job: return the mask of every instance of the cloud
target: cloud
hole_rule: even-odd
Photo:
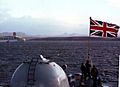
[[[46,17],[40,18],[42,17],[38,18],[37,16],[37,18],[30,16],[14,17],[10,15],[9,10],[5,9],[1,9],[0,7],[0,32],[24,32],[28,34],[35,35],[63,35],[61,34],[66,33],[70,34],[73,33],[77,33],[81,35],[86,34],[87,36],[87,28],[85,29],[86,26],[84,26],[81,24],[74,24],[70,21],[68,17],[66,17],[66,16],[62,18],[60,17],[59,19],[50,17]],[[73,20],[71,21],[75,21],[77,20]],[[67,21],[64,20],[69,20]],[[64,21],[66,22],[63,22]]]
[[[120,0],[107,0],[110,4],[111,6],[115,7],[120,8]]]
[[[6,9],[0,9],[0,23],[6,20],[11,17],[8,13],[8,10]]]
[[[49,35],[47,36],[52,35],[60,35],[64,33],[69,33],[67,34],[74,33],[78,33],[82,35],[85,34],[87,35],[87,29],[83,28],[86,27],[81,25],[75,26],[64,26],[66,25],[61,23],[61,22],[51,19],[36,19],[31,17],[27,17],[15,18],[11,17],[7,19],[0,23],[0,30],[1,28],[0,32],[15,32],[13,31],[20,32],[24,32],[28,34],[35,35]]]

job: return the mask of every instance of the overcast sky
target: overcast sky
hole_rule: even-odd
[[[98,20],[104,21],[117,24],[118,25],[120,25],[120,11],[119,13],[120,5],[120,0],[0,0],[0,32],[14,32],[12,31],[20,32],[24,32],[28,34],[35,35],[53,35],[70,34],[87,35],[88,35],[89,25],[89,17],[91,16],[93,19]]]

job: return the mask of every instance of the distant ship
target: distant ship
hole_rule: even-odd
[[[16,32],[13,32],[13,36],[0,36],[0,42],[18,42],[18,41],[22,42],[26,41],[26,39],[22,37],[18,36],[16,36]]]

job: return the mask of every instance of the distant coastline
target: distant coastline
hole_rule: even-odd
[[[70,41],[89,41],[87,40],[94,41],[120,41],[120,37],[116,38],[106,38],[94,37],[80,36],[75,36],[71,37],[36,37],[32,38],[34,37],[30,38],[29,37],[29,41],[35,40],[38,41],[45,41],[43,40],[48,41],[46,40],[51,41],[67,41],[65,40]]]

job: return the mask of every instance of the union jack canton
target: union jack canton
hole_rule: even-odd
[[[91,17],[90,19],[90,36],[104,37],[117,37],[117,34],[120,27],[118,25],[114,24],[101,21],[95,20],[94,21]]]

